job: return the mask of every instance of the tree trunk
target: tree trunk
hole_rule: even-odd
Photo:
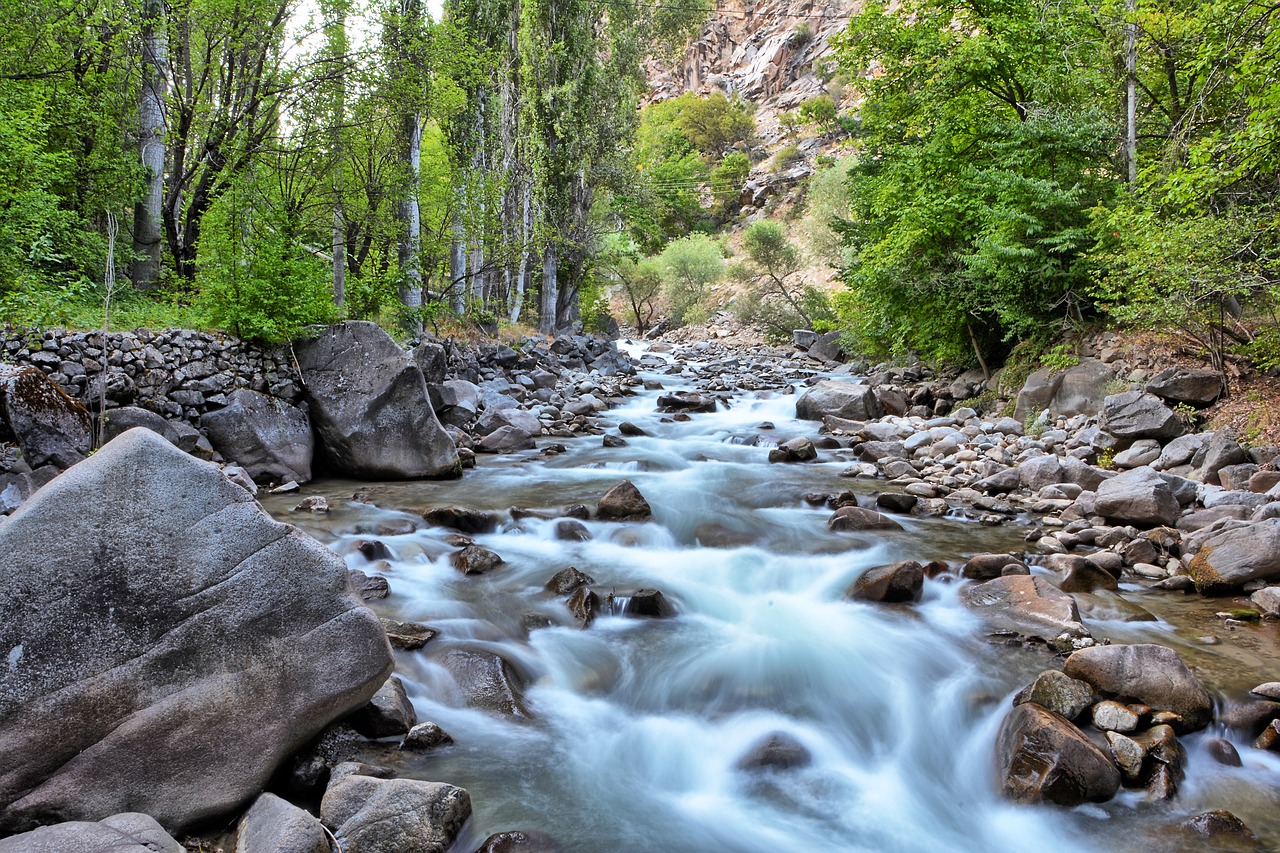
[[[1125,0],[1126,14],[1130,19],[1125,26],[1126,101],[1126,119],[1125,156],[1128,182],[1131,187],[1136,186],[1137,176],[1137,130],[1136,126],[1137,68],[1137,24],[1132,18],[1136,11],[1136,0]]]
[[[413,111],[402,118],[402,152],[408,184],[406,191],[397,208],[401,231],[397,255],[401,273],[399,293],[401,304],[415,312],[422,306],[422,275],[420,267],[421,227],[418,193],[419,189],[421,161],[421,115]]]
[[[544,251],[539,310],[539,332],[550,335],[555,334],[557,322],[556,314],[559,300],[558,279],[558,258],[555,243],[548,243]]]
[[[139,153],[146,180],[146,191],[135,207],[133,234],[133,259],[130,266],[130,278],[136,289],[154,290],[160,283],[162,249],[164,242],[163,218],[165,166],[167,158],[165,139],[166,127],[164,111],[167,87],[167,44],[163,0],[144,0],[144,18],[142,34]]]

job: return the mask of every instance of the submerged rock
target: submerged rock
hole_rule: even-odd
[[[196,460],[147,429],[130,430],[41,490],[0,529],[0,550],[8,561],[0,579],[0,647],[11,650],[0,686],[0,827],[19,830],[39,821],[105,817],[126,807],[144,810],[175,831],[230,812],[258,793],[279,763],[334,719],[364,705],[391,672],[392,656],[379,620],[351,594],[343,560],[300,531],[272,520],[245,490],[227,480],[216,465]]]
[[[735,764],[738,769],[746,771],[775,770],[788,770],[808,766],[813,759],[809,750],[795,738],[785,732],[773,732],[755,743]]]
[[[489,836],[474,853],[561,853],[562,849],[555,841],[553,837],[542,832],[529,830],[518,830],[498,833]]]
[[[493,653],[476,650],[456,648],[446,653],[442,662],[460,688],[468,705],[515,718],[527,718],[531,716],[525,705],[521,693],[523,685],[519,677],[505,659]]]

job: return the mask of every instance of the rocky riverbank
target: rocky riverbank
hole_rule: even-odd
[[[324,676],[336,692],[304,726],[289,709],[264,726],[227,704],[229,694],[260,694],[260,677],[283,691],[273,707],[292,708],[307,692],[284,687],[257,650],[277,643],[286,613],[319,621],[287,630],[299,643],[278,653],[290,669],[315,660],[327,642],[314,625],[332,626],[335,645],[349,644],[371,617],[350,597],[348,575],[366,599],[387,595],[376,536],[366,542],[372,574],[343,572],[324,548],[298,551],[298,570],[280,579],[278,549],[297,540],[287,527],[257,519],[247,494],[261,484],[295,489],[315,467],[367,480],[459,476],[477,452],[558,451],[556,439],[592,434],[616,448],[644,431],[598,417],[641,387],[635,364],[613,344],[584,337],[467,349],[429,340],[405,351],[372,324],[348,323],[294,347],[286,368],[296,399],[230,384],[189,409],[120,407],[108,412],[107,425],[121,436],[87,461],[93,422],[86,408],[51,382],[53,363],[8,368],[0,383],[0,413],[22,456],[12,456],[3,494],[16,507],[42,482],[53,481],[0,527],[6,553],[33,555],[33,563],[7,575],[1,649],[10,653],[4,694],[12,700],[0,741],[62,766],[46,773],[34,758],[0,784],[7,831],[73,818],[78,828],[37,830],[88,838],[164,831],[120,812],[143,811],[176,833],[248,804],[277,765],[328,723],[363,708],[287,762],[271,789],[297,798],[321,797],[320,820],[357,850],[446,850],[471,809],[467,792],[454,786],[386,778],[366,737],[404,739],[404,749],[429,748],[449,738],[430,723],[420,724],[377,648],[358,658],[335,652],[349,674]],[[1260,683],[1251,695],[1213,697],[1176,652],[1158,645],[1098,643],[1092,622],[1155,618],[1130,598],[1137,587],[1170,595],[1252,596],[1250,605],[1224,604],[1223,628],[1280,615],[1277,449],[1242,446],[1230,433],[1188,433],[1179,408],[1211,402],[1209,381],[1193,372],[1161,374],[1100,354],[1064,371],[1033,374],[1012,401],[1022,418],[985,415],[958,403],[984,395],[981,376],[941,377],[919,366],[866,371],[793,349],[732,348],[717,340],[654,344],[638,367],[679,377],[696,389],[656,395],[658,408],[674,421],[733,406],[748,394],[795,394],[795,414],[813,424],[813,431],[778,443],[765,423],[740,440],[767,449],[774,465],[841,461],[851,489],[807,494],[808,504],[830,508],[829,528],[842,536],[890,535],[914,518],[947,517],[1030,530],[1022,551],[978,554],[958,563],[899,563],[871,568],[849,588],[849,598],[901,604],[919,600],[925,581],[963,583],[962,599],[1001,642],[1033,643],[1067,657],[1020,693],[995,743],[1003,790],[1014,801],[1070,804],[1107,799],[1124,785],[1157,800],[1174,798],[1186,771],[1180,736],[1214,724],[1267,750],[1280,747],[1280,690]],[[657,589],[617,597],[584,575],[549,580],[584,627],[603,612],[662,617],[677,612]],[[240,824],[240,850],[272,850],[285,829],[320,851],[325,831],[311,814],[265,793]],[[422,516],[427,524],[453,529],[454,566],[465,575],[482,575],[503,562],[469,537],[538,512],[504,519],[461,506]],[[517,680],[501,656],[450,653],[446,665],[457,682],[518,717],[524,713]],[[594,514],[582,506],[555,513],[557,539],[589,536],[579,520],[649,517],[646,498],[629,483],[602,498]],[[214,773],[221,783],[197,798],[176,784],[155,792],[144,779],[117,787],[120,762],[180,763],[199,779]],[[80,725],[74,762],[26,735],[81,716],[76,696],[101,696],[108,687],[121,697]],[[393,645],[418,648],[433,635],[425,625],[387,625]],[[167,745],[199,747],[214,737],[229,747],[217,767]],[[1224,817],[1198,816],[1185,831],[1245,832]],[[127,660],[155,661],[131,686],[111,677]],[[83,643],[50,627],[70,624],[94,635],[89,658],[70,653]],[[322,566],[324,595],[290,585]],[[85,532],[52,551],[45,545],[73,526]],[[1212,753],[1226,765],[1241,758],[1224,740]],[[170,664],[194,656],[213,669],[184,664],[173,681]],[[35,839],[13,836],[0,849],[24,849]],[[324,501],[308,498],[300,508],[323,513]]]

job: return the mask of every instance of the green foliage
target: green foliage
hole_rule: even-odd
[[[1048,349],[1040,355],[1040,363],[1054,372],[1063,371],[1080,363],[1079,357],[1071,346],[1065,343],[1056,345]]]
[[[308,325],[331,322],[335,317],[330,288],[331,282],[323,263],[300,242],[296,217],[288,208],[276,204],[251,183],[238,185],[215,204],[207,215],[208,224],[197,261],[200,308],[211,324],[246,339],[278,344],[300,336]]]
[[[771,340],[781,341],[789,338],[794,329],[824,330],[834,325],[835,316],[826,295],[812,286],[798,281],[797,276],[801,266],[800,253],[788,238],[781,224],[770,220],[758,220],[748,227],[743,235],[743,246],[748,259],[734,270],[735,277],[750,284],[751,288],[737,304],[737,312],[740,318],[761,328]]]
[[[721,208],[736,209],[741,192],[750,172],[750,160],[744,153],[732,152],[724,157],[711,171],[710,178],[711,191],[716,200],[716,204]]]
[[[800,149],[798,145],[794,144],[789,144],[777,150],[774,155],[772,163],[773,170],[776,172],[782,172],[803,161],[805,157],[804,153]]]
[[[725,276],[725,264],[719,245],[705,235],[691,235],[670,243],[657,258],[662,284],[663,293],[672,311],[673,319],[678,323],[699,322],[696,317],[706,318],[705,307],[700,305],[709,295],[710,287]]]
[[[838,110],[835,100],[831,95],[824,94],[806,100],[799,106],[799,116],[807,122],[814,124],[824,132],[834,132],[840,129]]]
[[[807,214],[800,224],[799,231],[804,253],[810,261],[836,267],[847,260],[842,251],[842,239],[835,226],[848,219],[851,213],[848,184],[850,175],[856,161],[852,158],[844,158],[819,168],[809,179],[806,195]]]

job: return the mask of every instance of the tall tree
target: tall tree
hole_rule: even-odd
[[[168,49],[164,0],[142,0],[143,15],[141,31],[141,82],[138,112],[139,120],[138,147],[144,182],[144,192],[135,207],[133,226],[133,257],[130,269],[130,278],[136,289],[153,289],[159,285],[164,234],[163,216],[165,167],[167,162],[165,105],[168,79]]]

